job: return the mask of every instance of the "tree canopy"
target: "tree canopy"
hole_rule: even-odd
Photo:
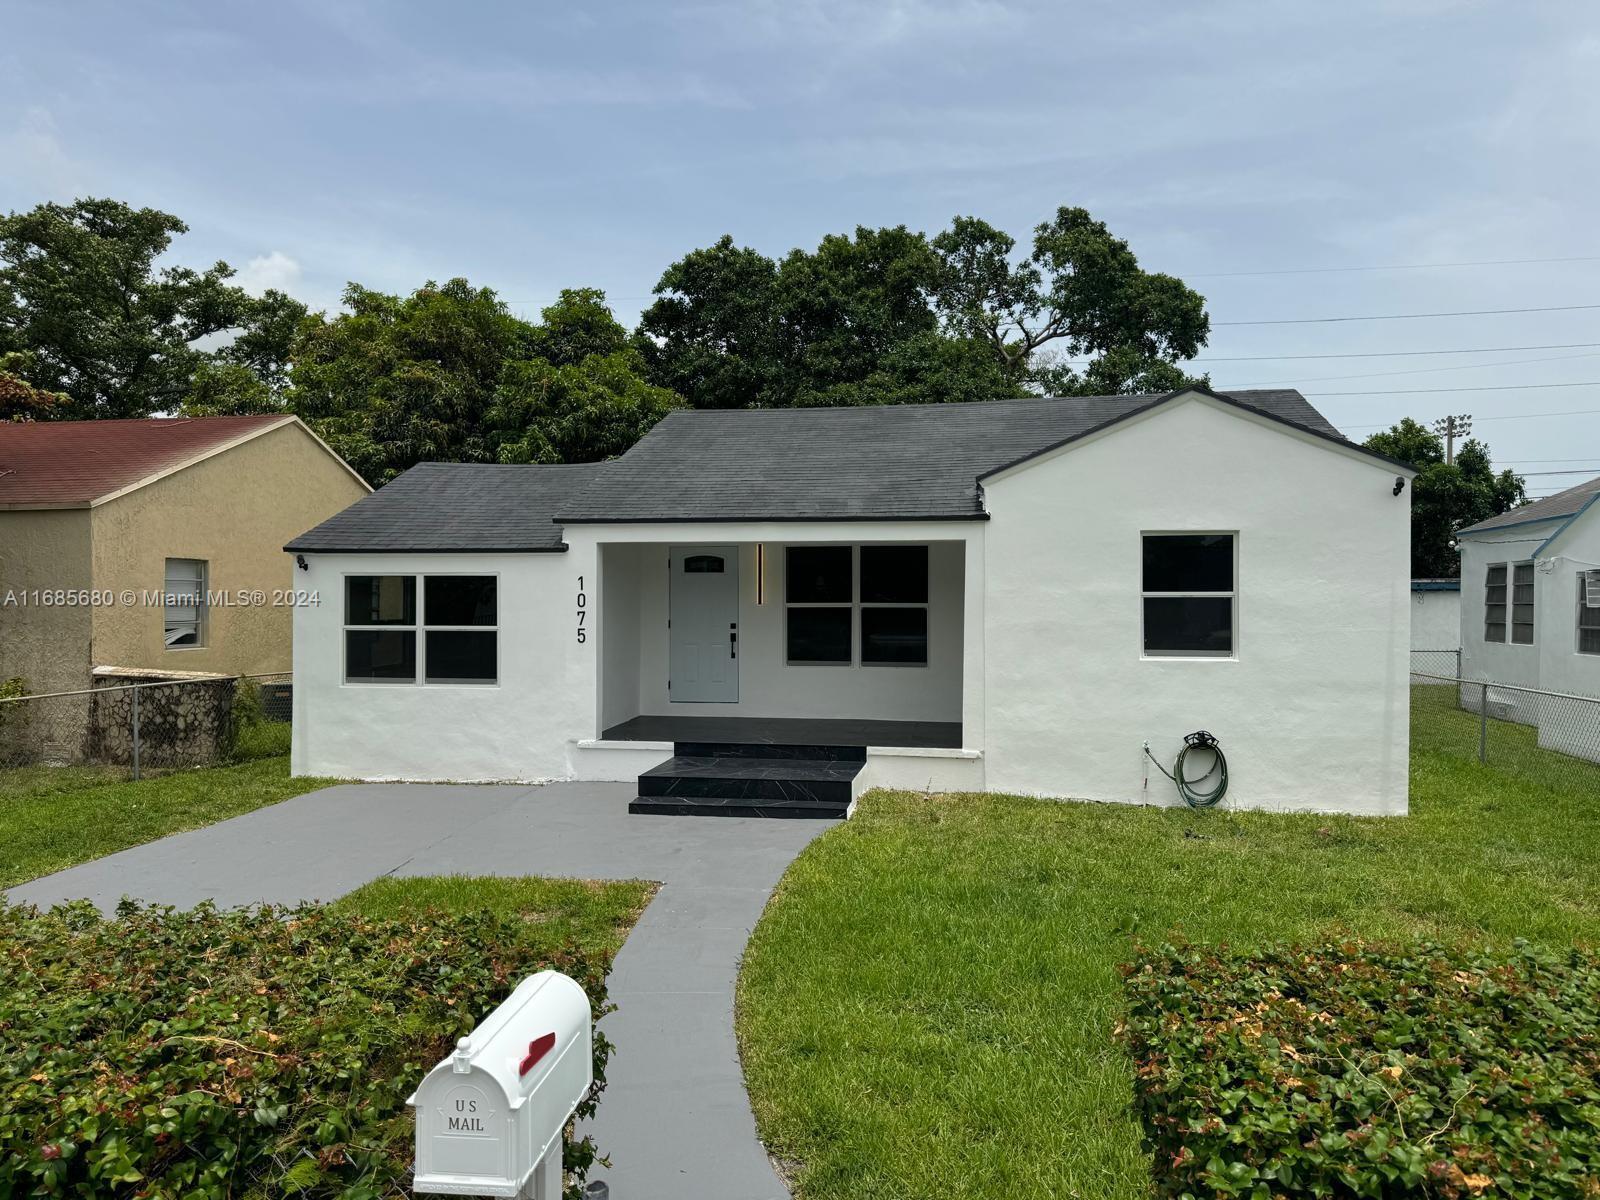
[[[1412,486],[1412,573],[1414,578],[1447,578],[1460,576],[1460,560],[1454,537],[1458,530],[1509,510],[1526,499],[1525,480],[1508,469],[1495,473],[1487,445],[1471,438],[1456,452],[1454,464],[1445,463],[1445,448],[1440,437],[1414,419],[1406,418],[1394,426],[1367,438],[1364,445],[1419,468]]]
[[[59,418],[136,417],[176,410],[190,394],[197,372],[213,363],[239,362],[253,370],[281,339],[281,325],[297,323],[305,307],[278,292],[257,300],[229,282],[234,270],[222,261],[201,272],[182,266],[156,267],[156,262],[187,227],[176,216],[107,199],[81,199],[70,205],[46,203],[26,212],[0,216],[0,354],[18,355],[23,379],[34,388],[66,397],[37,415]],[[214,353],[195,344],[231,330],[239,333],[233,343]],[[271,390],[272,371],[260,377]],[[278,359],[279,381],[287,360]]]
[[[440,286],[430,282],[405,298],[350,285],[344,296],[346,310],[331,319],[316,316],[303,323],[295,344],[293,382],[284,399],[289,409],[308,421],[360,473],[376,486],[421,461],[490,462],[586,462],[621,454],[680,400],[672,393],[644,381],[642,359],[595,289],[568,290],[532,324],[513,316],[493,291],[456,278]]]
[[[1063,208],[1035,229],[1030,255],[1017,260],[1015,239],[975,217],[960,217],[933,239],[899,226],[825,237],[815,251],[793,250],[779,262],[725,237],[669,266],[654,290],[659,298],[640,317],[640,342],[654,380],[702,408],[982,400],[1046,391],[1056,394],[1100,394],[1169,389],[1190,381],[1178,364],[1196,354],[1209,333],[1203,298],[1171,276],[1144,272],[1126,243],[1080,208]]]

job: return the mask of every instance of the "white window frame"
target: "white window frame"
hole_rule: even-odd
[[[1576,572],[1578,588],[1575,640],[1575,653],[1594,656],[1600,654],[1600,607],[1589,607],[1586,602],[1586,576],[1600,577],[1600,570],[1580,571]],[[1584,632],[1594,632],[1596,636],[1596,648],[1592,650],[1583,649],[1583,636]],[[1594,624],[1585,625],[1586,617]]]
[[[1533,560],[1512,563],[1509,575],[1510,589],[1510,606],[1508,612],[1508,635],[1510,645],[1536,645],[1536,583],[1537,574]],[[1520,602],[1517,597],[1518,589],[1525,586],[1528,590],[1529,600]],[[1527,637],[1525,641],[1516,636],[1520,625],[1527,628]],[[1527,613],[1526,620],[1518,620],[1518,610],[1525,608]],[[1526,571],[1526,583],[1519,582],[1518,575]]]
[[[209,561],[204,559],[168,557],[164,561],[163,588],[163,631],[164,649],[169,652],[181,652],[207,648],[209,639],[209,610],[207,605],[209,581]],[[175,597],[184,593],[173,589],[172,567],[175,563],[192,564],[198,568],[197,591],[193,598],[195,641],[189,644],[175,645],[166,641],[167,631],[173,627],[169,615]],[[184,586],[189,586],[185,579]]]
[[[1486,563],[1484,581],[1484,613],[1483,626],[1485,643],[1507,644],[1509,640],[1511,620],[1511,575],[1510,564],[1506,562]],[[1491,597],[1491,590],[1497,587],[1502,588],[1502,596],[1499,604],[1504,610],[1502,620],[1498,622],[1490,621],[1489,608],[1496,603]],[[1501,573],[1501,579],[1498,584],[1494,582],[1494,572],[1498,569]],[[1498,637],[1490,631],[1497,623],[1500,628]]]
[[[425,572],[382,570],[370,570],[342,574],[339,599],[341,618],[341,665],[343,686],[360,687],[492,688],[500,686],[503,668],[498,617],[501,610],[501,575],[494,571],[439,571]],[[492,625],[429,625],[426,616],[427,579],[432,577],[451,578],[489,577],[495,580],[496,598],[496,623]],[[428,632],[464,632],[493,633],[495,637],[495,675],[493,679],[428,682],[427,637]],[[355,577],[370,578],[385,576],[414,579],[414,621],[409,624],[350,624],[345,621],[348,605],[348,580]],[[381,632],[410,633],[414,642],[415,673],[411,679],[375,679],[351,678],[348,673],[348,657],[347,632]]]
[[[1153,529],[1140,531],[1137,564],[1139,575],[1139,638],[1138,647],[1141,659],[1150,661],[1181,660],[1237,661],[1240,653],[1240,534],[1238,530],[1214,529]],[[1143,576],[1143,548],[1146,537],[1192,537],[1229,536],[1232,550],[1231,590],[1226,591],[1145,591]],[[1150,599],[1182,599],[1186,598],[1228,598],[1230,602],[1230,649],[1226,651],[1186,651],[1166,650],[1151,652],[1146,650],[1146,601]]]

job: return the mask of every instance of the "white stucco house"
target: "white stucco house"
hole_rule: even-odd
[[[1572,695],[1600,697],[1600,477],[1461,530],[1458,536],[1462,562],[1461,659],[1462,679],[1523,686]],[[1490,691],[1491,714],[1540,726],[1540,743],[1548,747],[1595,756],[1593,737],[1580,737],[1570,724],[1592,721],[1587,709],[1576,705],[1542,704],[1507,687]],[[1476,710],[1482,691],[1463,687],[1463,702]]]
[[[1411,586],[1410,640],[1413,670],[1421,673],[1413,682],[1435,682],[1435,677],[1454,678],[1458,673],[1461,632],[1461,584],[1459,578],[1412,578]]]
[[[638,780],[636,811],[834,815],[871,785],[1173,803],[1177,792],[1144,752],[1170,767],[1186,733],[1211,730],[1230,759],[1229,806],[1403,814],[1408,803],[1409,469],[1346,440],[1296,391],[1175,394],[859,408],[674,412],[619,460],[571,466],[421,465],[291,543],[298,585],[319,600],[296,610],[293,769],[298,774],[409,780]]]

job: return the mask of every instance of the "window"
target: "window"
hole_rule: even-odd
[[[180,559],[166,559],[165,564],[164,591],[164,642],[168,649],[200,647],[204,645],[206,618],[206,562],[202,560]]]
[[[1530,562],[1515,564],[1512,569],[1512,606],[1511,641],[1516,644],[1533,644],[1535,628],[1534,564]]]
[[[925,665],[928,660],[928,547],[924,545],[860,547],[861,657],[863,664],[896,664]]]
[[[1487,565],[1485,580],[1485,642],[1506,642],[1507,616],[1507,564],[1500,563]]]
[[[414,682],[416,678],[416,579],[411,575],[346,576],[345,619],[345,675],[347,682]]]
[[[685,574],[698,573],[725,573],[725,563],[723,557],[714,555],[693,555],[686,557],[683,561],[683,570]]]
[[[1143,645],[1146,656],[1228,657],[1234,653],[1236,581],[1235,537],[1232,533],[1144,534],[1142,540]]]
[[[790,546],[785,551],[786,657],[788,664],[856,664],[855,635],[859,625],[861,665],[926,665],[928,661],[929,585],[928,546]]]
[[[493,683],[497,677],[497,579],[492,576],[429,576],[424,579],[424,598],[426,682],[438,684]]]
[[[1578,572],[1577,652],[1600,655],[1600,570]]]
[[[418,617],[418,576],[410,575],[346,576],[345,613],[345,679],[354,683],[492,684],[497,681],[497,578],[493,576],[421,576],[422,606],[420,623]]]
[[[798,664],[849,664],[853,662],[852,647],[854,552],[851,546],[793,546],[786,548],[785,582],[787,662]]]

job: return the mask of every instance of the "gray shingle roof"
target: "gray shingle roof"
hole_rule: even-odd
[[[979,477],[1084,435],[1168,398],[1146,395],[1005,400],[979,403],[804,409],[678,411],[671,414],[582,491],[557,508],[557,519],[568,523],[834,519],[973,519],[982,516]],[[1219,397],[1355,449],[1299,392],[1289,389],[1238,391]]]
[[[1460,534],[1469,534],[1539,521],[1571,517],[1585,507],[1600,491],[1600,476],[1566,490],[1522,506],[1460,530]]]
[[[556,507],[590,483],[604,468],[604,464],[556,465],[514,465],[427,463],[415,466],[385,486],[290,542],[286,551],[365,552],[392,551],[564,551],[560,527],[552,521]]]

